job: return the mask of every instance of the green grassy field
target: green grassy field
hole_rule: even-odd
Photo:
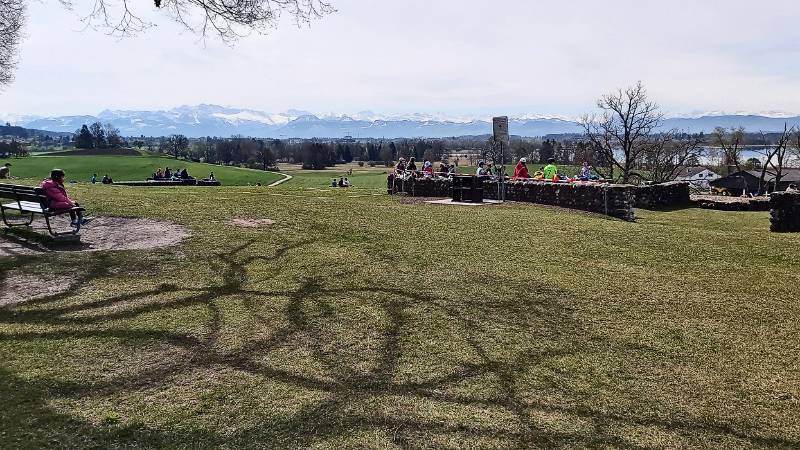
[[[80,185],[70,188],[96,214],[174,220],[191,228],[192,236],[178,248],[73,254],[63,253],[0,259],[0,272],[5,281],[22,271],[63,276],[70,292],[0,309],[0,446],[7,448],[609,448],[800,448],[800,301],[799,235],[769,234],[767,213],[736,213],[693,209],[665,212],[639,211],[636,224],[529,204],[479,208],[419,204],[380,194],[384,169],[356,170],[353,189],[323,189],[319,182],[337,175],[336,169],[317,174],[289,168],[295,179],[276,188],[233,187],[145,189]],[[271,218],[276,224],[264,229],[238,228],[227,223],[232,218]]]
[[[173,170],[186,167],[190,175],[201,178],[207,177],[213,171],[216,178],[226,185],[234,186],[254,184],[259,182],[266,185],[281,179],[280,175],[262,171],[198,163],[158,156],[34,156],[8,160],[12,165],[11,172],[12,176],[25,179],[40,180],[49,176],[49,172],[54,168],[60,168],[66,171],[68,181],[87,183],[94,172],[100,178],[107,173],[116,181],[140,181],[150,177],[159,168],[169,167]],[[0,160],[1,164],[7,160]]]

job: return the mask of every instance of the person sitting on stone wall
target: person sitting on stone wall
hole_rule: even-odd
[[[163,178],[166,179],[171,179],[173,174],[172,173],[169,167],[166,167],[164,172],[163,174]]]
[[[107,174],[105,174],[102,179],[101,182],[103,184],[113,184],[113,179]]]
[[[482,160],[478,162],[478,167],[476,171],[476,175],[479,177],[489,177],[491,174],[490,169],[487,165],[485,161]]]
[[[422,170],[424,179],[425,178],[432,178],[434,174],[434,171],[433,166],[431,162],[426,160],[423,165],[423,170]]]
[[[444,159],[440,164],[438,174],[438,176],[443,177],[444,177],[448,176],[449,172],[448,164]]]
[[[415,177],[417,174],[417,167],[415,163],[415,157],[411,156],[413,157],[410,157],[406,166],[406,171],[411,177]]]
[[[530,175],[527,166],[527,158],[521,158],[515,167],[513,178],[517,180],[523,179],[529,179]]]
[[[406,163],[405,158],[401,157],[395,167],[395,175],[398,177],[402,177],[405,175],[406,167]]]
[[[548,161],[548,165],[544,167],[543,172],[543,176],[546,181],[558,181],[558,169],[555,163],[555,159],[551,157]]]
[[[450,177],[457,175],[458,175],[458,171],[457,166],[453,163],[451,163],[448,168],[447,176]]]

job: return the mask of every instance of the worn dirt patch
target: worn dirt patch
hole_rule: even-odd
[[[273,220],[264,218],[260,219],[255,219],[233,218],[228,223],[234,226],[246,228],[257,228],[268,227],[274,224],[276,222]]]
[[[71,277],[67,275],[35,274],[28,274],[15,271],[10,271],[0,285],[0,307],[27,301],[34,300],[67,292],[70,288],[72,281]]]
[[[82,229],[80,243],[45,242],[29,239],[23,235],[13,233],[8,230],[0,235],[0,257],[23,255],[33,255],[42,253],[62,251],[98,251],[121,250],[137,250],[167,247],[175,245],[191,235],[189,230],[184,226],[165,221],[158,221],[140,218],[97,217]],[[33,230],[47,236],[40,223],[35,223]]]

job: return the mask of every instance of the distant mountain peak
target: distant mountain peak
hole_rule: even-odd
[[[352,114],[333,113],[318,115],[302,110],[293,109],[280,113],[270,113],[253,109],[239,108],[204,103],[196,105],[183,105],[172,109],[143,111],[105,109],[96,116],[81,115],[49,117],[0,115],[13,124],[56,132],[72,132],[82,125],[94,122],[111,123],[127,136],[149,135],[156,136],[180,133],[192,137],[242,135],[260,137],[334,138],[348,136],[367,138],[443,137],[469,135],[487,135],[492,133],[491,117],[455,116],[442,113],[414,113],[386,115],[367,110]],[[769,115],[706,114],[695,117],[674,117],[665,119],[663,129],[675,128],[690,132],[710,131],[717,126],[730,127],[741,126],[754,131],[782,131],[784,121],[800,125],[800,117],[774,112]],[[542,136],[554,134],[581,133],[582,129],[576,121],[563,117],[534,114],[510,115],[510,131],[513,135],[528,136]]]

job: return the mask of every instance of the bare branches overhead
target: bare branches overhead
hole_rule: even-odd
[[[85,10],[78,0],[56,0],[68,9],[74,9],[83,16],[83,21],[87,27],[100,28],[117,37],[128,37],[137,35],[155,25],[147,17],[148,10],[155,8],[201,38],[218,38],[229,46],[248,33],[264,33],[278,25],[283,16],[289,16],[297,26],[308,24],[313,20],[336,11],[327,0],[153,0],[153,3],[130,0],[92,0],[91,6]],[[22,35],[22,27],[25,17],[25,0],[0,0],[0,87],[13,81],[13,74],[17,60],[17,51]]]
[[[230,45],[249,32],[263,33],[278,25],[282,17],[288,15],[297,26],[308,24],[313,20],[334,12],[333,6],[325,0],[154,0],[154,7],[165,12],[169,17],[187,29],[204,39],[210,37],[217,38]],[[93,8],[84,16],[84,22],[89,26],[108,30],[110,34],[121,37],[135,36],[153,26],[153,23],[142,17],[146,7],[128,0],[94,0]],[[73,7],[71,0],[58,0],[67,7]]]
[[[22,37],[22,29],[24,22],[25,5],[23,0],[0,0],[0,86],[10,83],[13,79],[13,74],[17,61],[17,53],[19,44]]]

